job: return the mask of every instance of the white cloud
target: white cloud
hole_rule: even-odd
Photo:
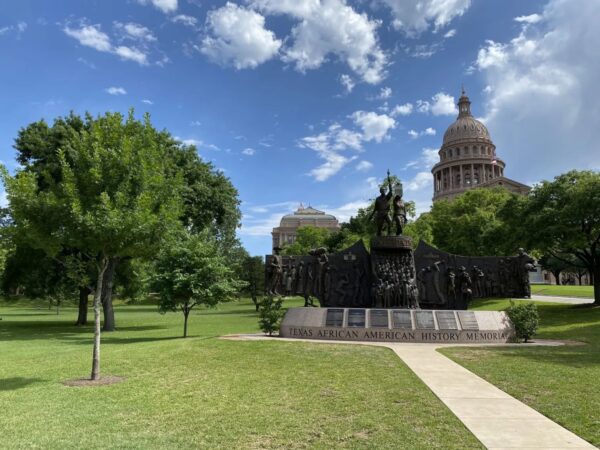
[[[403,30],[409,36],[415,36],[427,30],[432,24],[435,32],[448,24],[455,18],[463,15],[470,6],[472,0],[421,0],[417,1],[397,0],[379,0],[390,8],[394,17],[393,26],[397,29]]]
[[[412,104],[407,102],[408,103],[406,103],[402,105],[396,105],[390,113],[392,117],[402,116],[406,116],[410,115],[413,111],[413,106]]]
[[[326,161],[308,173],[317,181],[324,181],[339,172],[343,167],[356,158],[356,156],[350,157],[339,154],[346,149],[361,150],[361,134],[343,128],[338,124],[333,124],[326,131],[314,136],[308,136],[301,139],[298,145],[302,148],[309,148],[316,152],[319,158]]]
[[[436,134],[436,130],[430,127],[429,127],[424,130],[420,132],[416,131],[417,130],[412,129],[408,131],[408,135],[412,138],[415,139],[421,136],[435,136]]]
[[[190,126],[200,126],[203,124],[199,121],[197,120],[193,120],[195,121],[190,122]]]
[[[125,88],[112,86],[113,87],[106,88],[105,91],[106,92],[111,95],[123,95],[127,94],[126,90],[124,89]]]
[[[350,116],[353,120],[355,124],[359,126],[362,130],[362,139],[366,141],[374,140],[379,143],[388,135],[388,132],[396,126],[396,121],[391,117],[385,114],[378,114],[374,112],[356,111]]]
[[[332,56],[344,62],[364,81],[373,84],[379,83],[386,75],[387,56],[380,47],[376,31],[380,23],[369,19],[365,13],[359,14],[343,0],[305,0],[301,1],[287,0],[250,0],[250,4],[266,14],[284,14],[292,17],[298,21],[291,30],[290,44],[284,49],[283,60],[295,64],[296,69],[302,72],[320,67]]]
[[[486,69],[490,67],[502,67],[507,61],[509,56],[507,52],[507,46],[503,44],[495,42],[491,40],[486,40],[486,47],[481,48],[478,53],[476,64],[477,68],[482,69]]]
[[[433,115],[452,115],[457,114],[457,109],[455,104],[455,100],[453,96],[441,92],[436,94],[432,98],[431,111]]]
[[[67,24],[63,29],[64,33],[77,40],[80,44],[94,49],[101,52],[111,53],[117,55],[124,60],[131,60],[136,62],[141,65],[146,65],[148,62],[146,53],[138,48],[125,46],[113,46],[110,37],[105,33],[101,31],[100,25],[88,25],[83,23],[77,28],[72,28]],[[119,24],[118,28],[127,36],[132,37],[125,29],[126,25]],[[140,31],[135,24],[126,24],[135,26],[129,30],[135,33]],[[141,39],[139,36],[135,39]]]
[[[439,157],[438,149],[432,148],[423,148],[422,151],[420,160],[424,168],[431,169],[435,164],[439,162],[440,158]]]
[[[154,102],[148,99],[144,99],[143,98],[142,103],[150,105],[153,105],[154,103]]]
[[[542,20],[542,16],[538,14],[530,14],[532,15],[521,16],[515,17],[514,20],[518,22],[524,23],[533,24],[540,22]]]
[[[326,131],[319,134],[305,137],[299,141],[298,146],[302,148],[307,148],[316,152],[319,158],[326,161],[308,173],[317,181],[324,181],[337,173],[345,166],[356,159],[356,155],[349,157],[341,154],[347,150],[361,151],[364,142],[374,141],[378,143],[387,137],[389,131],[395,127],[395,120],[384,114],[378,114],[374,112],[357,111],[349,116],[360,131],[347,129],[336,123],[328,127]]]
[[[444,38],[451,38],[455,36],[456,34],[456,29],[452,29],[450,30],[444,34]]]
[[[28,26],[26,22],[21,21],[14,25],[10,25],[0,28],[0,36],[4,34],[8,34],[12,32],[14,32],[15,37],[20,40],[21,35],[25,32]]]
[[[176,11],[178,6],[178,0],[137,0],[138,4],[146,5],[150,4],[160,10],[164,13],[168,13]]]
[[[343,73],[340,77],[340,81],[341,83],[344,87],[347,93],[353,92],[352,91],[355,86],[355,83],[352,78],[348,75]]]
[[[189,27],[195,27],[197,23],[197,19],[195,17],[183,14],[179,14],[171,18],[171,21],[175,23],[179,23]]]
[[[330,207],[324,206],[323,208],[328,214],[332,214],[337,218],[339,222],[348,222],[352,216],[356,216],[358,209],[368,207],[371,202],[367,200],[357,200],[355,201],[349,202],[337,207]]]
[[[359,171],[368,171],[372,169],[373,168],[373,164],[370,162],[366,160],[361,160],[356,166],[356,170]]]
[[[254,150],[256,149],[250,148],[249,147],[242,150],[242,154],[249,156],[251,156],[255,155],[256,151]]]
[[[600,3],[596,0],[582,0],[576,1],[550,0],[536,23],[524,22],[521,32],[511,40],[502,44],[505,60],[505,64],[488,64],[479,67],[485,84],[490,86],[486,104],[486,124],[497,147],[498,155],[508,163],[507,174],[521,180],[544,179],[573,168],[600,167],[600,154],[597,150],[600,137],[600,130],[597,125],[600,118],[600,91],[597,86],[600,75],[600,60],[598,53],[600,30],[596,23],[600,13]]]
[[[151,30],[146,27],[136,23],[130,22],[128,23],[114,22],[115,27],[122,37],[139,41],[152,42],[157,40]]]
[[[79,28],[70,28],[69,26],[65,26],[63,30],[67,35],[76,39],[82,45],[90,47],[102,52],[108,52],[112,51],[112,47],[109,36],[100,30],[100,25],[84,25]]]
[[[405,190],[411,192],[425,190],[426,188],[429,189],[432,184],[432,173],[425,171],[417,172],[416,175],[404,185]]]
[[[417,100],[417,110],[422,113],[427,113],[431,112],[434,115],[453,115],[457,113],[457,110],[454,97],[443,92],[439,92],[432,97],[431,101],[421,100]]]
[[[392,89],[389,87],[385,87],[381,88],[379,93],[377,97],[377,99],[384,100],[390,98],[392,95]]]
[[[147,55],[142,51],[136,48],[132,47],[123,46],[119,46],[114,48],[114,53],[119,56],[124,60],[131,60],[136,62],[141,65],[145,65],[148,63],[147,59]]]
[[[265,18],[255,11],[244,8],[228,1],[224,7],[210,11],[207,15],[206,23],[209,33],[202,41],[200,51],[214,61],[220,64],[231,65],[238,69],[253,68],[267,61],[277,55],[282,42],[278,40],[273,32],[265,28]]]

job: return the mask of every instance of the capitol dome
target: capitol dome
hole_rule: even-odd
[[[518,194],[526,195],[529,191],[530,187],[504,176],[505,162],[496,155],[496,148],[486,126],[472,116],[470,107],[471,103],[463,88],[458,104],[459,114],[455,121],[448,127],[444,135],[442,144],[438,153],[440,158],[439,162],[433,166],[432,170],[434,191],[433,200],[451,200],[467,190],[474,188],[485,187],[489,188],[500,186]]]
[[[443,141],[443,145],[445,145],[464,140],[474,141],[491,142],[491,137],[485,125],[473,117],[470,113],[462,115],[459,112],[459,116],[454,123],[449,126],[444,134]],[[466,100],[462,103],[467,105],[470,103],[465,96]],[[460,100],[464,100],[462,96]]]

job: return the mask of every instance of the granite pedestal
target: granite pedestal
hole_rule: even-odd
[[[470,311],[348,308],[292,308],[287,311],[280,328],[280,336],[292,338],[391,342],[472,343],[504,343],[512,341],[515,335],[513,326],[505,313],[496,311]]]

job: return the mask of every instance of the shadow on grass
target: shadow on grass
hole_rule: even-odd
[[[81,326],[75,326],[72,321],[49,322],[29,321],[5,322],[0,330],[0,340],[5,341],[21,341],[50,339],[61,340],[72,343],[81,343],[89,344],[91,335],[93,334],[93,325]],[[139,326],[132,326],[118,327],[115,333],[122,332],[136,332],[164,330],[169,328],[165,326],[153,325]],[[116,336],[111,332],[103,332],[103,341],[109,342],[116,339],[122,339],[125,343],[139,338],[132,337],[128,339]],[[162,337],[147,337],[148,340],[158,340],[163,339]]]
[[[37,378],[14,377],[12,378],[8,378],[0,379],[0,391],[8,391],[13,390],[20,389],[32,384],[45,381],[41,379]]]

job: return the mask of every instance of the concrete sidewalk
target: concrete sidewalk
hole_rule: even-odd
[[[389,346],[433,392],[466,426],[488,449],[566,449],[570,448],[591,449],[595,447],[546,417],[436,351],[434,346],[423,344],[419,345],[389,344]]]
[[[392,349],[402,360],[487,448],[492,450],[517,449],[523,450],[534,449],[592,449],[597,448],[551,420],[438,352],[438,348],[463,346],[458,344],[385,343],[381,342],[331,341],[267,337],[263,335],[230,335],[222,338],[236,340],[261,340],[320,343],[325,344],[344,344],[382,346]],[[541,345],[552,346],[563,345],[560,341],[539,341],[529,344],[462,344],[466,346],[520,346]]]

